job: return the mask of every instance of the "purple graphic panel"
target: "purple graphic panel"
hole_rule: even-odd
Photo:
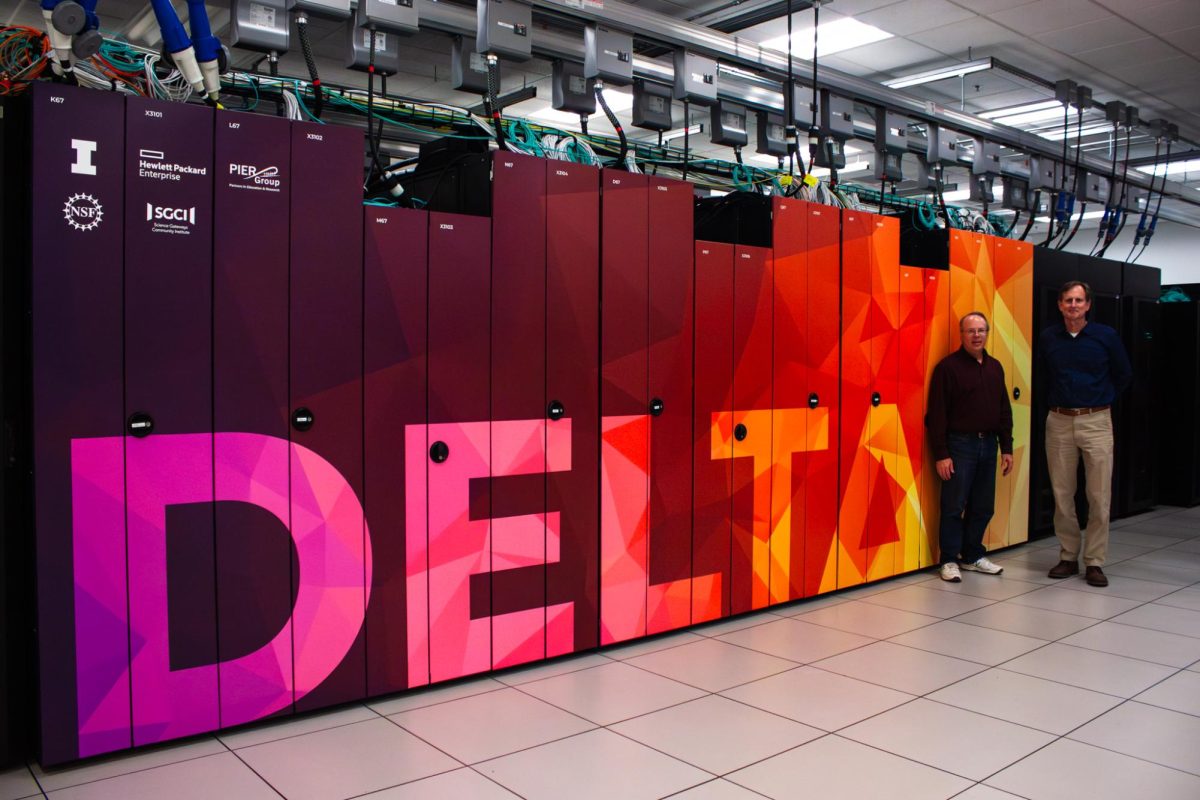
[[[98,508],[96,517],[78,520],[112,543],[119,557],[97,582],[73,593],[73,507],[71,438],[78,436],[119,436],[123,427],[122,316],[122,277],[124,166],[124,99],[118,95],[38,82],[32,86],[32,264],[32,382],[34,470],[34,522],[37,533],[38,608],[42,762],[49,765],[131,745],[124,553],[125,525],[120,505]],[[76,487],[75,492],[124,493],[123,461],[119,454],[97,487]],[[92,690],[76,698],[76,632],[98,640],[81,666]]]
[[[138,690],[135,735],[159,741],[179,737],[181,728],[210,713],[207,687],[217,682],[218,669],[236,685],[257,684],[255,694],[242,696],[234,706],[246,721],[276,713],[308,694],[334,672],[355,643],[363,621],[364,598],[369,598],[372,553],[364,547],[362,510],[353,491],[335,468],[318,454],[278,437],[239,433],[153,435],[125,457],[130,482],[137,481],[145,488],[129,501],[127,512],[141,521],[129,529],[129,549],[145,556],[142,580],[131,582],[130,603],[141,609],[128,626],[114,624],[79,634],[79,664],[98,664],[114,636],[127,634],[134,651],[132,669],[114,670],[116,683],[133,681]],[[258,649],[227,661],[180,668],[173,665],[167,633],[171,613],[166,565],[169,539],[167,520],[171,507],[195,503],[212,492],[202,477],[213,469],[214,439],[220,458],[215,467],[228,478],[217,485],[216,502],[244,504],[261,510],[286,528],[292,518],[291,538],[299,568],[295,604],[286,623]],[[108,478],[122,459],[123,436],[73,441],[76,524],[74,530],[79,604],[90,596],[90,587],[106,585],[106,574],[124,558],[112,525],[96,525],[121,509],[121,488]],[[79,698],[104,698],[106,687],[100,677],[79,672]],[[294,664],[289,660],[293,628],[299,647]]]
[[[214,430],[262,434],[286,441],[288,434],[288,303],[291,128],[285,119],[221,111],[216,114],[214,224],[213,334]],[[244,504],[218,503],[215,508],[220,726],[226,727],[262,717],[264,708],[278,708],[279,676],[292,671],[290,615],[292,610],[291,545],[285,512],[283,521]],[[249,468],[232,453],[221,452],[221,438],[214,442],[216,495],[232,495]],[[287,452],[278,448],[258,453],[281,459],[276,465],[257,465],[257,472],[283,478],[260,488],[288,503]],[[233,660],[255,651],[275,637],[284,624],[283,648],[271,651],[271,657],[235,666]]]
[[[599,298],[599,170],[591,166],[563,162],[551,164],[547,174],[546,287],[546,404],[556,400],[563,404],[567,416],[557,424],[571,424],[571,469],[567,472],[552,471],[546,476],[547,508],[560,514],[560,562],[547,566],[547,603],[552,606],[569,602],[574,604],[572,643],[566,652],[555,649],[555,631],[548,631],[547,656],[593,648],[598,644],[599,585]]]
[[[292,127],[291,169],[291,263],[290,328],[291,412],[294,418],[308,416],[292,427],[291,440],[320,454],[342,475],[352,492],[362,497],[363,483],[363,346],[362,219],[361,198],[363,140],[359,129],[295,122]],[[366,694],[365,636],[361,629],[364,605],[353,616],[359,620],[355,644],[332,675],[300,701],[301,686],[297,684],[297,712],[361,698]],[[307,520],[305,488],[296,484],[293,471],[292,522],[294,530],[319,522]],[[318,643],[310,639],[296,620],[293,658],[299,664]],[[356,557],[354,552],[328,553],[326,568],[338,568],[337,559]],[[293,566],[293,585],[301,580]]]
[[[498,151],[493,157],[492,271],[491,314],[491,476],[486,504],[476,505],[491,518],[491,572],[472,580],[472,591],[489,592],[491,613],[497,615],[492,628],[492,666],[497,668],[545,658],[545,575],[547,556],[545,453],[546,426],[562,420],[559,412],[550,412],[546,392],[546,175],[549,163],[546,159]],[[530,420],[521,430],[494,424],[506,420]],[[502,438],[501,429],[511,434]]]
[[[186,691],[169,691],[157,680],[164,656],[170,665],[216,662],[216,632],[212,449],[212,265],[213,111],[205,107],[147,100],[126,105],[125,290],[125,403],[130,435],[126,439],[126,490],[131,629],[151,638],[130,641],[134,745],[145,744],[214,729],[219,723],[216,671],[186,683]],[[164,475],[133,471],[162,434],[205,434],[197,442],[199,464],[186,473],[192,480],[186,501],[194,506],[171,517],[170,536],[160,550],[153,535],[167,520],[143,513],[161,503]],[[138,600],[165,590],[167,570],[162,567],[170,557],[185,565],[190,591],[173,596],[169,619],[158,619],[159,610]]]
[[[376,536],[373,546],[375,568],[371,602],[367,609],[368,694],[375,695],[407,689],[412,673],[424,675],[420,683],[428,683],[427,664],[409,667],[407,654],[408,600],[406,542],[416,534],[407,528],[406,511],[419,501],[409,496],[405,464],[407,425],[423,432],[426,418],[426,332],[428,215],[422,211],[367,206],[363,208],[365,237],[364,266],[365,302],[364,311],[365,485],[364,506],[368,522]],[[423,538],[426,524],[423,512],[414,524]],[[423,481],[425,469],[423,458],[415,466]],[[424,491],[419,499],[423,509]]]

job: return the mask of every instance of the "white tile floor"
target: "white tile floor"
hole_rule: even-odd
[[[1044,573],[1058,558],[1051,539],[1000,552],[1004,576],[965,573],[961,584],[944,584],[930,571],[692,630],[483,678],[46,772],[35,766],[0,773],[0,800],[31,797],[138,800],[207,798],[317,800],[366,796],[375,800],[541,798],[732,800],[739,798],[887,798],[984,800],[1075,798],[1200,798],[1200,509],[1164,509],[1114,524],[1107,590],[1089,587],[1079,578],[1051,582]]]

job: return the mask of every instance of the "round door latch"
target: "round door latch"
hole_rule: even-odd
[[[651,400],[649,407],[650,414],[655,417],[660,416],[664,410],[664,401],[660,398],[656,397]]]
[[[737,441],[744,441],[748,434],[748,428],[743,424],[740,423],[734,427],[734,436]]]
[[[814,409],[818,407],[819,403],[819,397],[817,393],[810,393],[808,400],[808,404],[810,408]]]
[[[430,457],[432,461],[439,464],[444,462],[448,459],[449,453],[449,447],[443,441],[436,441],[430,448]]]
[[[293,412],[292,419],[292,424],[295,429],[302,432],[311,429],[314,423],[314,416],[312,411],[305,407],[299,407]]]
[[[1013,399],[1019,399],[1021,395],[1021,391],[1019,387],[1013,387]]]
[[[154,422],[152,418],[149,414],[142,412],[135,412],[127,419],[127,430],[130,435],[136,438],[143,438],[149,435],[153,432]]]
[[[548,406],[547,411],[547,415],[550,419],[555,421],[561,419],[565,414],[565,408],[561,402],[554,400]]]
[[[879,392],[874,392],[872,396],[871,400],[873,408],[879,406],[881,402],[881,396]]]

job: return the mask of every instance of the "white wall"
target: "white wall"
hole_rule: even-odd
[[[1162,268],[1162,286],[1184,283],[1200,283],[1200,229],[1160,219],[1149,246],[1137,261],[1138,264]],[[1130,252],[1138,219],[1131,216],[1122,234],[1107,251],[1106,257],[1117,260],[1124,260]],[[1096,241],[1096,230],[1095,223],[1090,227],[1082,227],[1066,250],[1087,253],[1092,249]],[[1034,231],[1044,230],[1044,226],[1038,224]],[[1031,241],[1041,241],[1035,236],[1031,235]]]

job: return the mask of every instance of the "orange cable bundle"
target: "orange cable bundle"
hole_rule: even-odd
[[[46,69],[49,63],[48,55],[51,48],[47,37],[39,29],[23,26],[0,26],[0,96],[13,96],[21,93],[29,83],[40,77]]]

